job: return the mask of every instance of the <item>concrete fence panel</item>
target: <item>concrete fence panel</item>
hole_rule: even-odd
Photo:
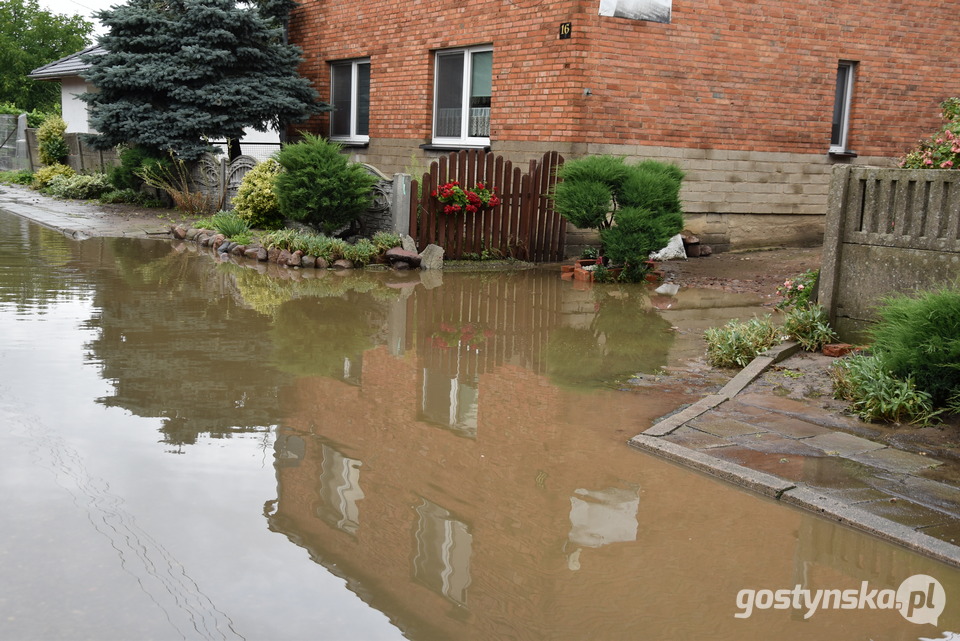
[[[825,232],[823,263],[820,279],[819,301],[827,310],[835,328],[846,340],[858,340],[875,316],[876,307],[884,296],[930,289],[960,280],[960,171],[944,170],[914,170],[853,166],[836,166],[832,178]]]

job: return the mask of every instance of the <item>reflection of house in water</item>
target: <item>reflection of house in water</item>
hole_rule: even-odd
[[[525,289],[505,279],[490,283],[459,281],[432,291],[418,290],[388,314],[390,343],[363,351],[359,384],[336,377],[301,377],[281,392],[285,413],[276,441],[277,502],[267,516],[269,527],[309,551],[311,558],[345,580],[349,588],[388,617],[409,639],[614,639],[667,638],[679,621],[732,619],[735,589],[754,586],[792,587],[796,569],[809,557],[828,570],[832,560],[796,544],[796,531],[815,518],[765,502],[631,450],[622,441],[689,399],[664,394],[587,393],[553,383],[547,356],[551,333],[570,321],[572,305],[542,289]],[[579,316],[581,328],[618,336],[616,323],[593,323],[596,310],[591,303]],[[504,301],[516,296],[548,302],[520,314]],[[749,541],[750,564],[729,548]],[[829,635],[813,621],[805,638]],[[863,558],[860,571],[869,575],[870,558]],[[764,521],[764,535],[757,537],[756,522]],[[731,590],[729,601],[716,595]]]

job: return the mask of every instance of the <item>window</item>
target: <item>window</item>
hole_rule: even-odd
[[[466,49],[440,51],[436,53],[433,143],[439,145],[462,146],[489,146],[490,112],[492,85],[492,47],[474,47]]]
[[[368,59],[331,63],[331,104],[333,108],[330,119],[330,139],[358,142],[367,142],[369,138],[370,76],[370,63]]]
[[[856,63],[842,61],[838,63],[835,97],[830,146],[829,153],[848,153],[847,144],[848,133],[849,127],[850,109],[854,80]]]

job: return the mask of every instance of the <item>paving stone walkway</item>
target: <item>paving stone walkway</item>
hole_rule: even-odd
[[[631,445],[724,479],[905,546],[955,566],[960,566],[960,493],[958,463],[900,449],[842,430],[837,418],[819,410],[817,404],[751,391],[751,385],[766,369],[796,353],[796,344],[785,344],[756,359],[720,391],[663,419],[629,441]]]

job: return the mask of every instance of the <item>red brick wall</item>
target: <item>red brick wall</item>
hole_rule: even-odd
[[[674,0],[671,25],[597,16],[599,1],[549,3],[535,0],[489,1],[466,3],[379,0],[358,4],[306,2],[293,14],[291,40],[303,47],[306,59],[302,72],[313,80],[324,99],[329,98],[328,61],[357,57],[371,57],[371,138],[430,140],[433,49],[493,43],[494,67],[491,137],[495,151],[498,141],[619,144],[825,154],[829,143],[837,60],[859,61],[848,146],[863,155],[892,157],[903,154],[919,137],[939,126],[937,103],[957,92],[956,30],[945,28],[960,16],[957,3],[942,1],[792,1],[731,2]],[[573,22],[573,38],[558,40],[559,24]],[[307,129],[325,134],[324,118],[318,118]]]

